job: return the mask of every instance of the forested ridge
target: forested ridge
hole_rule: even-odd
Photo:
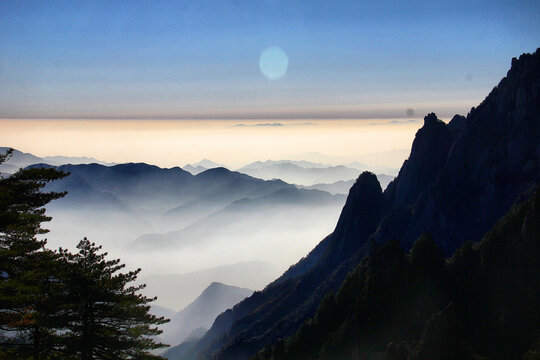
[[[424,235],[415,242],[409,253],[405,252],[396,240],[379,247],[374,243],[369,255],[349,274],[337,292],[327,294],[313,318],[306,320],[294,335],[265,348],[254,356],[252,360],[353,359],[421,360],[434,359],[540,359],[540,316],[538,302],[540,298],[540,191],[538,188],[527,201],[515,205],[484,237],[480,243],[467,242],[450,258],[445,260],[441,249],[430,234]]]

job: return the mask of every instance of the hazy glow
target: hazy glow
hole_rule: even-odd
[[[273,46],[265,49],[262,51],[259,62],[259,67],[264,76],[271,80],[276,80],[282,78],[286,74],[288,66],[288,58],[285,52],[281,48],[277,46]]]
[[[270,122],[270,126],[264,126],[266,122],[258,122],[224,120],[220,121],[130,120],[18,120],[1,120],[0,144],[11,147],[40,156],[58,155],[73,156],[88,156],[107,161],[118,162],[145,162],[167,167],[179,166],[206,158],[234,168],[253,161],[271,159],[283,159],[295,154],[315,152],[342,157],[344,162],[357,160],[362,154],[382,152],[397,149],[409,149],[417,129],[422,125],[422,121],[385,120],[280,120],[277,127],[275,121]],[[263,125],[261,126],[236,126],[240,124]],[[398,159],[397,168],[403,159]]]

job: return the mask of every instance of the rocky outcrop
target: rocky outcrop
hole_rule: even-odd
[[[457,114],[451,119],[451,120],[448,124],[448,128],[452,134],[454,138],[462,131],[463,131],[466,125],[467,119],[467,118],[461,115]]]
[[[334,240],[329,251],[335,257],[339,260],[345,258],[360,247],[364,245],[367,239],[375,230],[381,219],[384,203],[382,190],[375,174],[368,172],[364,172],[358,178],[355,183],[351,188],[346,202],[332,236]]]
[[[436,114],[430,113],[424,119],[424,126],[418,131],[414,140],[409,158],[402,167],[397,178],[388,187],[385,195],[389,203],[396,205],[407,205],[416,200],[434,184],[446,163],[446,159],[454,139],[450,131],[445,123],[437,118]]]
[[[393,235],[397,230],[401,233],[400,242],[407,248],[424,232],[432,233],[444,250],[446,255],[450,255],[466,240],[479,241],[482,236],[510,207],[520,193],[540,182],[540,50],[533,54],[526,54],[512,61],[512,67],[507,75],[479,106],[471,110],[466,119],[455,116],[447,127],[439,122],[438,131],[434,130],[436,122],[432,113],[417,135],[410,155],[394,182],[390,184],[385,192],[387,203],[387,222],[380,225],[380,230],[375,237],[382,242],[394,239]],[[410,215],[409,224],[397,229],[392,225],[397,219],[391,214],[396,211]]]

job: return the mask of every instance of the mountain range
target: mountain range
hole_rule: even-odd
[[[304,160],[268,160],[264,161],[258,161],[245,165],[236,171],[258,178],[269,180],[279,179],[295,185],[300,188],[314,189],[318,190],[327,191],[333,194],[347,194],[354,181],[360,172],[372,168],[358,162],[353,162],[346,166],[342,165],[335,166],[326,164],[312,162]],[[200,162],[195,164],[188,164],[182,168],[194,175],[201,173],[211,168],[221,167],[220,165],[209,160],[204,159]],[[395,176],[381,173],[377,175],[383,189],[393,180]],[[392,173],[397,172],[397,170],[391,169],[384,169]]]
[[[0,163],[0,172],[4,174],[11,174],[15,172],[19,169],[34,164],[44,163],[52,165],[73,164],[85,164],[96,163],[109,166],[114,164],[87,157],[76,157],[58,156],[38,157],[32,154],[22,152],[15,149],[14,150],[8,162]],[[0,147],[0,153],[5,153],[10,148],[6,147]]]
[[[221,167],[225,167],[224,166],[207,159],[205,159],[193,164],[187,164],[183,166],[183,170],[190,172],[191,174],[196,175],[210,169]]]
[[[537,351],[539,344],[533,341],[539,330],[540,298],[538,282],[539,236],[538,195],[531,201],[532,189],[540,183],[540,56],[538,51],[513,60],[509,72],[478,107],[472,109],[466,117],[457,115],[447,124],[439,120],[435,114],[428,114],[414,140],[410,154],[396,178],[383,192],[375,174],[364,172],[352,186],[334,231],[320,242],[310,253],[263,290],[254,294],[219,316],[206,334],[182,353],[179,359],[243,360],[251,357],[263,359],[331,359],[384,358],[390,359],[475,358],[485,355],[497,359],[520,358],[528,351]],[[456,283],[447,277],[450,273],[457,277]],[[354,270],[367,257],[361,270]],[[444,260],[455,254],[453,260]]]
[[[195,300],[180,311],[170,315],[170,321],[159,328],[164,331],[158,337],[161,342],[173,346],[177,345],[190,337],[193,337],[193,331],[197,331],[204,333],[212,324],[216,316],[235,305],[237,303],[253,293],[253,291],[248,289],[227,285],[217,282],[212,282]]]
[[[268,180],[275,179],[280,179],[286,182],[306,186],[311,186],[319,184],[319,188],[323,184],[332,184],[340,181],[347,182],[355,181],[360,171],[368,170],[368,167],[357,162],[355,168],[342,165],[334,166],[326,165],[304,161],[295,161],[285,160],[275,161],[269,160],[262,162],[260,161],[249,164],[237,170],[248,175],[255,177]],[[393,177],[381,173],[381,178],[387,185],[386,179]],[[340,192],[346,194],[349,188],[339,188]]]
[[[169,273],[188,273],[196,269],[210,268],[235,263],[270,264],[274,269],[271,276],[262,276],[269,271],[263,268],[251,270],[250,274],[261,273],[261,281],[257,283],[261,287],[285,269],[288,263],[298,260],[313,244],[312,240],[328,232],[346,198],[342,195],[333,195],[323,191],[301,189],[280,180],[265,181],[223,168],[214,168],[194,176],[178,167],[166,169],[142,163],[129,163],[110,166],[95,164],[63,165],[54,168],[71,174],[60,181],[47,185],[47,190],[67,191],[67,196],[48,205],[47,212],[53,219],[48,225],[49,247],[71,247],[84,236],[107,247],[112,256],[120,257],[130,266],[144,268],[145,274]],[[176,309],[182,308],[182,302],[170,307],[171,302],[180,300],[177,294],[165,293],[158,300],[159,305]],[[213,281],[220,281],[219,277],[205,279],[199,286],[206,286]],[[188,288],[177,288],[177,293],[192,294]],[[249,283],[232,282],[236,286],[251,287]],[[193,298],[180,296],[184,305]],[[318,219],[316,226],[311,226],[313,219]],[[46,167],[52,165],[34,164],[33,166]],[[288,229],[283,236],[282,229]]]

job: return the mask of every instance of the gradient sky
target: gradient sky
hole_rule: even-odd
[[[354,161],[366,162],[363,155],[399,149],[409,149],[415,134],[423,122],[410,120],[341,120],[295,120],[281,121],[278,126],[270,126],[265,123],[241,122],[229,120],[212,121],[166,120],[60,120],[38,119],[31,120],[18,119],[1,121],[0,144],[11,147],[40,156],[54,155],[87,156],[118,163],[129,162],[144,162],[166,167],[181,166],[207,158],[232,168],[237,168],[254,161],[272,159],[301,159],[333,164],[344,164]],[[399,168],[407,154],[401,152],[377,158],[377,162],[370,165]],[[324,157],[305,155],[311,152],[334,156],[339,158],[329,160]]]
[[[131,1],[25,1],[5,0],[0,2],[0,118],[255,119],[328,119],[405,117],[409,107],[422,116],[430,110],[447,117],[457,112],[464,113],[483,99],[509,68],[511,58],[540,46],[540,1],[320,1],[271,0]],[[281,48],[288,58],[287,73],[274,81],[263,76],[259,68],[259,57],[264,50],[274,46]]]

